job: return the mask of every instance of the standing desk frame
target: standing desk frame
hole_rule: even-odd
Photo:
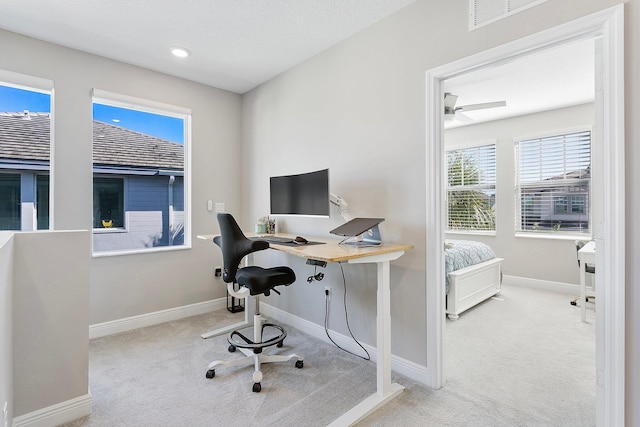
[[[353,425],[398,395],[404,390],[404,386],[396,383],[391,383],[391,338],[390,291],[390,262],[399,258],[408,250],[413,249],[413,245],[401,244],[384,244],[380,246],[368,247],[352,247],[340,245],[335,240],[321,239],[312,239],[325,244],[313,245],[302,245],[290,246],[271,243],[269,248],[307,259],[331,262],[346,262],[350,264],[377,264],[377,304],[376,337],[377,391],[333,422],[331,426]],[[205,339],[210,337],[227,333],[235,329],[251,326],[252,313],[249,313],[249,304],[245,304],[245,320],[201,335]],[[205,235],[197,238],[212,240],[214,235]],[[253,258],[249,255],[245,261],[248,266],[253,262]],[[278,234],[278,236],[291,237],[285,234]]]

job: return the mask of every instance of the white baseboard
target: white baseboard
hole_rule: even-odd
[[[305,333],[328,343],[333,344],[326,335],[324,327],[299,317],[267,304],[262,301],[260,306],[262,314],[278,321],[296,328]],[[426,367],[394,355],[392,353],[391,360],[391,364],[392,370],[423,384],[428,385],[428,375]],[[361,348],[355,343],[351,337],[331,330],[328,330],[332,338],[339,346],[347,350],[356,354],[366,356]],[[377,351],[376,347],[366,344],[361,343],[371,356],[371,360],[375,362],[377,359]]]
[[[226,307],[226,298],[220,298],[203,302],[139,315],[96,324],[89,326],[89,339],[96,338],[163,323],[196,315],[203,314]]]
[[[12,427],[54,427],[80,418],[91,414],[92,410],[92,398],[90,392],[85,395],[63,402],[26,414],[13,418]]]
[[[535,279],[520,277],[517,276],[503,275],[503,285],[512,286],[521,286],[552,291],[575,295],[580,295],[580,290],[579,285]]]

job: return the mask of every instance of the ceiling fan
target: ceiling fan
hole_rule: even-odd
[[[506,106],[506,101],[499,101],[458,106],[456,107],[458,96],[450,93],[444,93],[444,116],[446,121],[450,121],[455,119],[468,122],[473,120],[469,117],[461,113],[462,112],[493,108]]]

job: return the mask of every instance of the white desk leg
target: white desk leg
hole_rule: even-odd
[[[248,327],[253,325],[253,313],[254,309],[250,307],[245,298],[244,320],[218,329],[201,334],[201,338],[206,339],[224,334],[231,333],[232,331]],[[249,254],[245,259],[245,266],[253,264],[253,255]]]
[[[581,318],[582,322],[586,322],[586,264],[583,259],[581,263],[580,274],[580,290],[581,312]]]
[[[377,262],[378,275],[377,307],[377,391],[339,418],[330,424],[330,426],[349,426],[353,425],[395,397],[404,390],[404,386],[391,382],[391,342],[390,338],[391,328],[390,303],[390,261]]]

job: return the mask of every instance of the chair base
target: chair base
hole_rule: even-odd
[[[254,339],[251,340],[237,331],[233,331],[228,338],[230,352],[235,352],[237,348],[243,353],[245,357],[239,359],[229,360],[217,360],[210,363],[206,375],[207,378],[214,378],[215,374],[216,368],[222,366],[244,366],[252,364],[256,367],[252,377],[254,382],[252,392],[261,392],[261,383],[263,376],[260,365],[264,363],[285,362],[296,358],[295,368],[302,368],[304,365],[303,360],[303,356],[293,353],[288,355],[266,354],[262,353],[263,349],[276,345],[279,348],[283,346],[283,341],[287,335],[283,328],[277,325],[269,323],[263,323],[262,317],[259,313],[254,316]],[[280,334],[266,341],[262,341],[263,331],[268,328],[276,329]]]
[[[575,306],[577,306],[577,301],[581,299],[581,297],[579,296],[570,301],[570,305]],[[585,298],[585,302],[589,302],[590,298],[593,299],[595,299],[595,296],[586,296]]]

